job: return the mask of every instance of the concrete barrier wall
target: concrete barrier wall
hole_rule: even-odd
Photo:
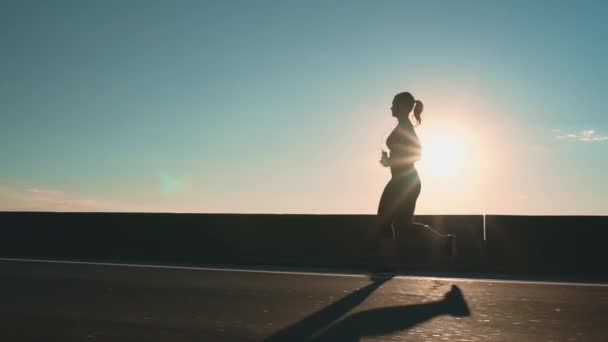
[[[547,274],[590,275],[608,275],[608,268],[606,264],[608,260],[608,217],[592,216],[508,216],[486,215],[486,229],[488,265],[492,271],[497,272],[524,274]]]
[[[255,264],[363,268],[367,266],[369,254],[368,230],[376,218],[372,215],[278,215],[123,213],[59,213],[37,212],[0,212],[1,239],[0,244],[0,255],[5,257],[48,258],[192,264]],[[482,216],[418,216],[416,220],[433,225],[440,232],[458,234],[458,244],[461,257],[456,265],[461,269],[476,269],[481,257],[483,238]],[[407,268],[427,269],[439,261],[434,257],[441,253],[432,241],[397,232],[400,264]]]
[[[451,265],[448,269],[456,271],[478,272],[483,269],[485,262],[485,254],[483,235],[483,215],[419,215],[415,217],[415,221],[427,224],[443,234],[451,234],[456,236],[456,244],[458,256],[455,260],[455,264]],[[441,265],[443,270],[445,267],[444,260],[440,259],[446,254],[441,250],[444,246],[441,240],[437,241],[432,238],[432,233],[422,231],[422,238],[418,238],[406,232],[401,237],[397,233],[398,242],[401,248],[402,260],[409,265],[420,265],[424,268],[428,268],[429,262],[434,265]]]
[[[372,215],[259,215],[217,214],[108,213],[0,212],[0,257],[47,258],[189,264],[193,265],[217,264],[283,265],[326,267],[366,268],[369,261],[369,242],[366,234],[376,218]],[[449,270],[514,274],[608,276],[608,267],[604,266],[608,258],[608,217],[572,216],[486,216],[486,241],[483,240],[483,216],[417,216],[415,220],[429,224],[439,231],[456,235],[459,256]],[[443,266],[441,243],[407,232],[397,231],[399,264],[406,269],[428,270]]]

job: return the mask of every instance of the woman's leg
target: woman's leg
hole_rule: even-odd
[[[379,251],[380,265],[373,266],[381,270],[390,270],[394,268],[395,260],[395,243],[393,225],[392,225],[394,218],[397,205],[396,186],[395,182],[392,178],[383,191],[378,208],[378,211],[371,238],[376,246],[377,252]]]
[[[402,206],[395,218],[395,225],[400,232],[406,231],[411,234],[415,234],[420,238],[433,241],[441,246],[444,255],[447,256],[449,261],[453,261],[453,259],[456,255],[455,236],[448,234],[443,234],[428,225],[413,220],[416,202],[421,190],[420,180],[417,180],[411,187],[411,191],[406,200],[403,201]]]
[[[378,207],[375,225],[374,224],[372,235],[376,238],[381,236],[386,237],[393,237],[392,223],[395,213],[396,191],[395,182],[391,179],[384,188]]]
[[[419,180],[417,180],[410,186],[410,190],[407,198],[403,202],[401,207],[395,217],[396,224],[394,225],[398,226],[400,231],[406,230],[410,233],[417,234],[422,234],[426,237],[434,240],[441,239],[445,239],[446,235],[440,233],[428,225],[413,220],[414,216],[417,199],[419,196],[421,190],[421,186]]]
[[[411,233],[411,229],[416,225],[413,220],[417,199],[419,196],[421,189],[421,185],[417,176],[409,182],[404,183],[401,188],[401,192],[405,194],[404,197],[400,203],[396,215],[395,213],[394,224],[395,228],[401,232],[405,230]]]

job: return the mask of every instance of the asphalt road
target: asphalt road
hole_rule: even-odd
[[[371,279],[364,275],[193,268],[149,267],[1,260],[0,268],[0,341],[337,341],[608,341],[608,286],[593,284],[526,282],[475,279],[414,277],[402,276]]]

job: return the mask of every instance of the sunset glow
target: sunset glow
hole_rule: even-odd
[[[479,147],[475,144],[475,137],[470,133],[458,127],[454,127],[447,124],[441,125],[439,122],[436,126],[428,130],[421,130],[420,137],[422,144],[422,158],[417,164],[417,168],[427,177],[437,178],[436,181],[452,181],[456,179],[464,181],[470,178],[470,165],[478,162]]]
[[[437,137],[430,142],[424,147],[423,154],[423,159],[420,163],[420,167],[428,167],[431,171],[431,172],[445,175],[452,174],[459,171],[466,161],[466,148],[460,141],[447,137]]]
[[[285,1],[265,7],[255,2],[155,2],[151,6],[129,1],[126,5],[58,0],[53,2],[11,2],[0,10],[4,53],[0,58],[2,118],[0,126],[0,210],[332,214],[374,214],[392,171],[379,163],[387,138],[398,123],[391,110],[395,94],[407,91],[424,105],[420,125],[414,125],[421,147],[421,158],[415,165],[422,183],[416,214],[607,215],[608,109],[602,95],[607,91],[605,25],[601,25],[608,2],[551,6],[546,2],[396,2],[386,6],[370,2]]]

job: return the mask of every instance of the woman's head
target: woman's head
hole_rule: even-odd
[[[412,94],[408,92],[403,92],[398,94],[394,97],[391,109],[392,115],[400,120],[407,119],[412,111],[413,110],[416,123],[418,126],[421,122],[421,114],[423,110],[423,105],[421,101],[415,100]]]

